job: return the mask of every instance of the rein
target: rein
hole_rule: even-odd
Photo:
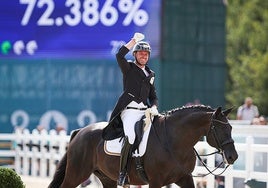
[[[208,164],[205,164],[201,158],[201,156],[209,156],[215,154],[221,154],[223,156],[222,152],[219,150],[215,152],[213,152],[209,154],[201,155],[197,152],[195,148],[193,148],[196,156],[197,156],[198,159],[201,163],[206,169],[208,172],[207,174],[201,175],[192,175],[192,177],[204,177],[210,174],[214,175],[215,176],[219,176],[224,173],[229,166],[230,166],[229,164],[225,167],[221,173],[217,174],[214,173],[216,170],[220,168],[220,166],[224,164],[223,160],[220,164],[219,164],[212,170],[209,169],[207,165]]]
[[[216,142],[217,147],[219,148],[218,151],[210,153],[211,154],[201,155],[197,152],[195,148],[194,149],[195,154],[201,163],[206,169],[208,172],[207,174],[201,175],[191,175],[194,177],[204,177],[210,174],[217,176],[219,176],[224,173],[229,166],[230,166],[229,164],[226,166],[225,167],[221,173],[217,174],[214,173],[219,167],[225,163],[223,161],[212,170],[209,169],[207,165],[202,161],[201,156],[209,156],[215,154],[221,154],[222,158],[224,158],[223,151],[222,152],[222,147],[227,144],[235,142],[232,139],[225,141],[222,143],[219,142],[215,128],[215,125],[213,125],[213,122],[217,122],[221,124],[227,125],[228,123],[229,122],[225,122],[215,119],[214,118],[214,113],[211,118],[211,123],[209,132],[212,131],[213,131],[213,137]]]

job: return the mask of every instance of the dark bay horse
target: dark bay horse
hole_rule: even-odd
[[[130,180],[130,184],[135,185],[140,185],[149,184],[149,188],[160,188],[163,186],[174,183],[183,188],[195,188],[192,175],[195,166],[196,158],[193,147],[198,142],[201,137],[205,136],[209,145],[223,151],[225,161],[229,164],[233,164],[238,157],[231,134],[232,128],[228,121],[227,116],[231,109],[222,111],[221,106],[215,110],[207,106],[200,105],[200,106],[183,107],[171,110],[164,115],[155,118],[150,133],[146,152],[142,158],[144,169],[148,178],[148,183],[144,182],[137,174],[134,159],[132,161],[129,173]],[[119,157],[107,155],[103,150],[104,141],[102,138],[102,128],[95,129],[101,123],[96,123],[81,129],[76,134],[72,134],[70,142],[66,153],[61,160],[57,168],[52,181],[49,186],[51,188],[74,188],[89,177],[93,173],[99,178],[104,188],[117,188],[117,179],[119,171]]]

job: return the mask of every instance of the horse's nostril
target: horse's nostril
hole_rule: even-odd
[[[229,161],[230,164],[233,164],[234,162],[234,158],[233,157],[229,157],[228,161]]]
[[[228,157],[228,161],[231,165],[232,164],[237,160],[238,156],[237,154],[233,154],[235,155],[231,155]]]

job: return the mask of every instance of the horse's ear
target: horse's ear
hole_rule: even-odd
[[[218,107],[215,112],[215,114],[216,116],[221,113],[222,107]]]
[[[233,110],[233,107],[232,107],[228,109],[223,111],[223,114],[227,117],[229,113]]]

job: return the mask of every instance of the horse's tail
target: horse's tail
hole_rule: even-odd
[[[63,181],[65,175],[65,171],[67,162],[67,153],[65,153],[63,157],[59,163],[58,165],[52,181],[49,185],[48,188],[59,188],[61,185]]]
[[[67,151],[62,158],[57,166],[57,168],[54,175],[52,182],[49,184],[48,188],[59,188],[61,185],[64,179],[65,175],[66,168],[67,162]],[[80,130],[78,129],[79,130],[75,130],[71,135],[70,142]]]

